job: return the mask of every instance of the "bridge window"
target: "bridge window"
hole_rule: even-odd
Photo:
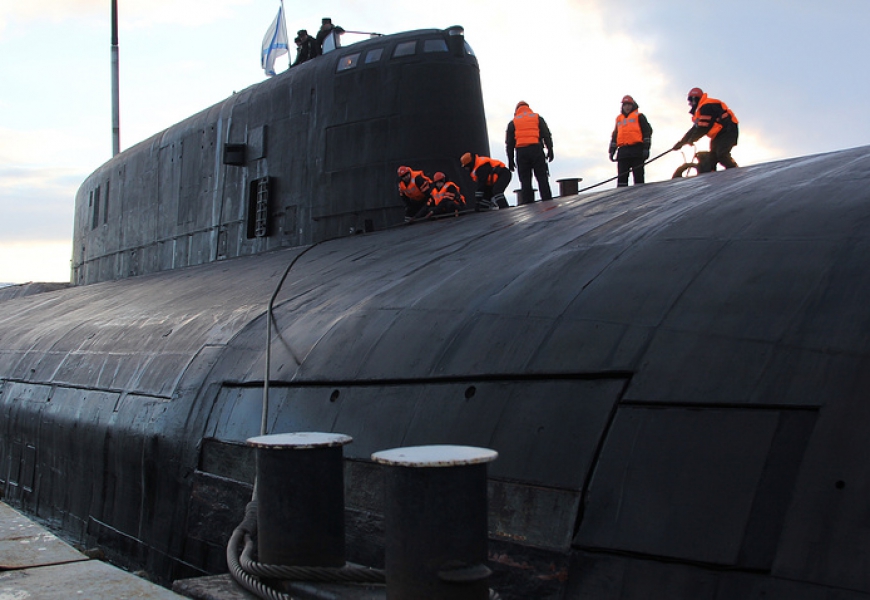
[[[337,72],[340,72],[351,69],[356,67],[359,61],[360,53],[356,53],[344,56],[339,60],[337,67]]]
[[[384,48],[378,48],[370,50],[366,53],[365,60],[365,64],[369,64],[380,60],[383,53]]]
[[[424,45],[423,50],[424,53],[441,52],[448,52],[448,47],[446,41],[441,38],[436,39],[429,39],[424,41]]]
[[[393,52],[393,58],[412,55],[416,53],[416,41],[411,41],[407,42],[398,43]]]

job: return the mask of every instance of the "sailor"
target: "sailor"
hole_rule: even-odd
[[[292,65],[292,66],[296,66],[319,55],[319,47],[315,39],[308,35],[307,30],[302,29],[297,32],[297,37],[295,41],[297,42],[297,53],[296,58]]]
[[[465,209],[465,200],[457,184],[447,180],[446,175],[442,172],[436,172],[432,177],[433,185],[428,203],[414,218],[428,218],[446,214],[453,212],[455,216],[459,217],[459,211]]]
[[[469,171],[472,179],[477,183],[475,195],[475,211],[485,211],[500,208],[507,208],[508,204],[505,198],[504,193],[512,177],[510,170],[501,161],[467,152],[460,157],[460,164]]]
[[[688,94],[689,111],[693,118],[693,125],[680,141],[673,146],[673,150],[678,150],[683,146],[694,142],[706,135],[710,138],[710,153],[700,160],[698,171],[702,173],[715,171],[717,164],[722,164],[726,169],[739,166],[730,155],[732,148],[738,143],[738,120],[735,115],[724,102],[711,98],[699,88],[691,88]]]
[[[517,170],[521,186],[521,195],[520,204],[534,203],[534,190],[532,186],[532,172],[538,183],[542,200],[553,199],[548,179],[549,174],[547,161],[552,162],[554,157],[551,133],[543,117],[532,111],[527,102],[521,101],[516,105],[514,119],[508,123],[506,134],[506,151],[510,171]],[[544,145],[547,149],[546,160],[544,153]],[[513,160],[516,152],[516,162]]]
[[[327,53],[335,49],[340,47],[340,35],[344,33],[344,29],[339,26],[333,25],[331,18],[323,18],[321,27],[316,36],[316,40],[319,54]]]
[[[633,174],[634,185],[643,184],[645,180],[644,163],[649,157],[651,142],[652,128],[644,114],[638,112],[638,105],[631,95],[625,95],[621,102],[621,112],[617,118],[610,142],[609,153],[611,161],[616,160],[618,167],[617,187],[623,187],[628,185],[629,172]]]
[[[420,211],[425,208],[430,198],[430,194],[432,189],[432,181],[421,171],[414,171],[410,168],[406,166],[400,166],[397,171],[398,179],[398,189],[400,197],[406,208],[405,217],[405,222],[411,222]]]

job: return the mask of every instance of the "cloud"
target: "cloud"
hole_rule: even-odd
[[[19,123],[20,129],[0,127],[0,165],[4,166],[6,172],[16,169],[49,168],[58,172],[79,173],[82,178],[110,157],[110,149],[103,137],[94,135],[91,129],[75,127],[27,128],[29,123]],[[0,178],[0,186],[4,185]]]
[[[234,10],[251,5],[254,0],[185,0],[181,2],[174,0],[121,0],[119,4],[118,14],[120,23],[130,26],[151,26],[161,24],[205,24],[232,16]],[[41,0],[37,2],[8,2],[0,7],[0,31],[10,20],[25,23],[44,20],[59,21],[99,18],[104,18],[108,24],[110,17],[110,4],[105,0]]]
[[[19,131],[0,128],[0,216],[0,239],[5,243],[12,241],[22,242],[36,239],[60,241],[71,237],[74,201],[77,190],[93,165],[86,165],[88,143],[73,135],[56,130]],[[69,165],[72,154],[69,149],[78,147],[85,158],[85,164]]]
[[[70,170],[11,167],[2,167],[0,171],[0,214],[4,215],[0,223],[0,241],[27,241],[37,239],[58,241],[70,238],[72,230],[73,212],[75,194],[84,177],[83,173]]]
[[[181,2],[174,0],[130,0],[123,3],[123,12],[119,12],[119,19],[126,25],[136,27],[151,27],[157,25],[175,24],[200,26],[233,17],[238,10],[253,4],[255,0],[185,0]],[[273,5],[277,11],[277,0]]]
[[[8,2],[0,7],[0,22],[13,19],[24,21],[34,21],[47,19],[54,20],[64,20],[70,17],[75,16],[106,13],[108,9],[108,2],[104,0],[41,0],[37,2]]]
[[[71,240],[62,241],[37,239],[29,242],[0,242],[0,282],[7,283],[23,283],[35,281],[46,282],[66,282],[70,280],[70,266],[72,251]]]

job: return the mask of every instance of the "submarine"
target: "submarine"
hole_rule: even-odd
[[[488,149],[476,61],[457,31],[424,30],[387,36],[340,49],[250,88],[116,156],[87,179],[77,195],[72,286],[0,301],[0,480],[4,500],[84,547],[99,546],[115,564],[146,570],[160,582],[226,570],[224,546],[251,496],[255,461],[246,440],[260,433],[264,386],[269,386],[268,433],[319,431],[352,436],[344,451],[348,559],[368,566],[384,565],[383,468],[371,454],[400,446],[455,444],[495,449],[487,479],[490,585],[503,599],[870,599],[870,571],[867,567],[870,404],[870,146],[637,186],[571,195],[519,207],[403,226],[393,176],[399,163],[458,173],[458,150]],[[457,86],[413,82],[431,69],[435,77],[457,77]],[[438,105],[435,118],[409,95],[418,91]],[[414,53],[397,55],[399,45],[412,42]],[[447,51],[423,53],[428,40]],[[379,63],[365,58],[381,47]]]

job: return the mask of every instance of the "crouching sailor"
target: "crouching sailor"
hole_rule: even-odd
[[[477,186],[475,194],[475,211],[485,211],[497,208],[507,208],[508,204],[505,198],[504,193],[512,177],[511,173],[504,163],[489,157],[480,156],[472,153],[464,153],[460,159],[461,165],[469,170],[472,180],[476,182]]]
[[[405,214],[405,221],[410,222],[421,210],[425,208],[429,201],[432,188],[432,181],[421,171],[414,171],[410,168],[406,166],[400,166],[397,171],[398,179],[398,189],[400,197],[404,204],[406,209]]]

